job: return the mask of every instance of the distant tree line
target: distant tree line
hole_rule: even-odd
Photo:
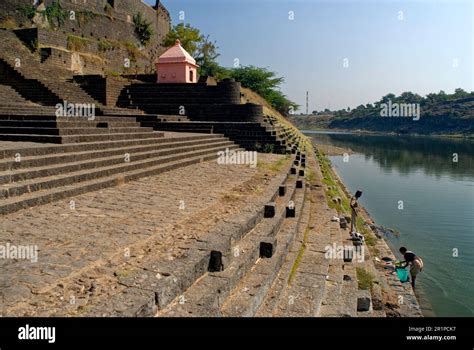
[[[372,104],[360,105],[353,109],[348,108],[334,111],[325,110],[326,113],[330,113],[337,117],[359,117],[378,116],[380,113],[381,105],[390,101],[392,103],[420,104],[420,107],[427,110],[436,105],[465,98],[474,98],[474,92],[469,93],[458,87],[452,94],[448,94],[442,90],[438,93],[432,93],[428,94],[424,97],[418,94],[411,92],[404,92],[397,96],[392,93],[390,93],[384,96],[378,101]]]
[[[177,39],[179,39],[183,48],[194,58],[199,66],[199,75],[204,76],[212,76],[219,80],[226,78],[233,78],[241,83],[242,86],[250,89],[262,96],[270,105],[281,113],[287,114],[294,110],[298,109],[298,105],[287,98],[280,90],[280,86],[284,81],[284,77],[278,77],[276,73],[265,68],[251,66],[239,66],[232,68],[223,67],[218,64],[217,59],[219,56],[217,44],[201,33],[199,29],[193,27],[189,24],[179,23],[171,29],[167,35],[163,40],[162,45],[165,47],[170,47],[174,45]]]

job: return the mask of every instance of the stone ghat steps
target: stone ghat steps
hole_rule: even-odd
[[[30,169],[27,165],[23,165],[22,169],[16,168],[0,171],[0,184],[4,185],[0,192],[5,191],[9,189],[10,195],[15,195],[15,191],[11,191],[15,188],[16,183],[44,177],[59,175],[87,169],[93,169],[106,166],[124,163],[125,156],[129,157],[129,163],[164,156],[216,147],[221,147],[232,146],[233,143],[224,139],[220,140],[216,139],[208,141],[200,141],[196,144],[187,145],[175,144],[171,147],[167,149],[161,149],[160,145],[153,147],[146,147],[146,151],[137,151],[133,149],[134,153],[124,149],[102,152],[87,152],[80,154],[73,154],[66,157],[61,157],[61,163],[51,164],[50,158],[27,158],[18,163],[24,163],[22,162],[37,164],[47,164]],[[0,167],[5,167],[14,165],[16,163],[8,162],[0,162]],[[26,190],[32,191],[31,183],[22,184],[22,188],[28,185]]]
[[[276,235],[276,248],[271,258],[259,258],[240,282],[230,293],[228,297],[221,306],[221,312],[222,316],[235,317],[246,317],[255,316],[257,311],[261,306],[274,281],[278,274],[292,245],[295,238],[301,222],[303,206],[304,205],[306,190],[298,190],[294,197],[295,209],[298,213],[297,218],[287,218]]]
[[[3,106],[9,106],[17,104],[25,104],[30,102],[24,98],[17,93],[11,86],[2,84],[0,82],[0,104]]]
[[[181,296],[195,283],[210,271],[219,271],[223,263],[224,269],[223,273],[232,266],[236,246],[243,238],[251,236],[254,229],[264,220],[271,220],[264,217],[264,207],[269,202],[276,201],[279,196],[278,187],[286,181],[289,163],[282,172],[268,178],[268,184],[262,192],[251,201],[245,203],[243,208],[237,214],[217,222],[215,226],[211,227],[205,235],[186,244],[185,253],[172,260],[166,259],[157,260],[156,257],[140,257],[138,261],[131,261],[127,263],[126,274],[116,273],[117,283],[126,288],[117,293],[112,295],[105,300],[101,299],[94,302],[88,310],[87,316],[155,316],[158,309],[164,311],[173,301]],[[246,251],[238,250],[245,257],[249,256]],[[292,195],[290,189],[286,194],[286,198]]]
[[[55,111],[56,111],[54,107],[47,107],[39,105],[29,102],[23,104],[13,103],[9,105],[5,104],[0,105],[0,117],[9,116],[13,116],[17,115],[22,116],[46,116],[55,115]]]
[[[51,135],[29,134],[0,134],[0,140],[7,141],[20,141],[44,143],[63,144],[73,143],[96,142],[104,141],[125,140],[139,139],[156,138],[162,137],[163,133],[149,132],[138,132],[134,133],[114,133],[71,135],[61,136],[63,135]]]
[[[4,117],[0,116],[0,140],[25,141],[57,143],[91,142],[105,140],[161,137],[161,134],[154,132],[152,127],[141,127],[135,118],[127,117],[95,117],[88,118],[82,117],[67,117],[43,116],[33,117],[20,116]]]
[[[132,128],[141,126],[132,119],[118,119],[115,121],[104,122],[95,120],[90,121],[85,118],[65,118],[65,120],[58,119],[58,120],[53,119],[49,120],[30,120],[26,119],[22,120],[18,120],[4,119],[0,117],[0,128],[5,127],[13,127],[36,128],[34,129],[43,128],[110,128],[122,128],[127,127]]]
[[[316,261],[308,257],[308,251],[314,247],[310,247],[312,236],[308,231],[314,231],[310,218],[310,213],[314,215],[312,207],[312,203],[314,199],[313,190],[311,189],[304,204],[301,221],[297,234],[285,257],[281,267],[278,273],[263,300],[255,313],[255,317],[268,317],[283,316],[287,317],[298,316],[296,317],[306,316],[311,317],[315,315],[315,309],[324,291],[325,281],[327,270],[327,260],[323,259]],[[322,235],[319,238],[325,239],[326,235]],[[315,250],[314,253],[320,253]]]
[[[112,115],[121,116],[134,116],[145,115],[145,112],[139,109],[140,108],[132,109],[115,107],[101,106],[100,109],[103,113],[105,115],[109,115],[114,116]]]
[[[145,115],[143,116],[139,116],[137,117],[137,121],[142,122],[187,122],[191,121],[185,116],[177,115]]]
[[[326,280],[325,293],[322,300],[321,307],[317,315],[323,317],[357,317],[357,311],[358,287],[356,272],[356,261],[346,261],[339,259],[329,259],[328,277]],[[337,227],[337,223],[330,228],[331,242],[339,245],[352,247],[353,245],[346,232]]]
[[[216,103],[216,97],[212,95],[204,95],[194,94],[196,95],[186,94],[185,99],[183,96],[179,96],[179,93],[170,91],[164,92],[154,95],[148,92],[144,91],[143,93],[148,95],[141,96],[137,94],[132,96],[122,97],[119,100],[119,105],[124,107],[145,106],[152,108],[156,108],[163,104],[167,105],[196,104],[212,104]]]
[[[27,100],[35,102],[45,106],[53,106],[61,102],[61,100],[58,95],[55,94],[48,90],[46,86],[40,82],[34,79],[28,79],[24,77],[18,72],[18,80],[8,79],[3,80],[3,84],[9,84],[19,96]],[[0,60],[4,65],[6,61]]]
[[[303,316],[310,317],[347,317],[382,316],[378,314],[361,313],[357,311],[358,297],[360,296],[355,269],[357,261],[345,261],[340,257],[330,258],[326,257],[326,247],[334,245],[352,247],[352,241],[348,239],[347,233],[339,228],[339,223],[330,221],[331,216],[338,214],[327,206],[323,189],[319,187],[311,187],[309,198],[303,210],[302,226],[307,228],[300,231],[275,281],[255,315],[259,317],[299,317]],[[320,203],[314,206],[316,202]]]
[[[6,106],[0,106],[0,117],[2,118],[6,117],[19,116],[28,117],[35,116],[50,116],[55,114],[55,110],[53,107],[49,108],[38,105],[24,104],[26,105]]]
[[[58,164],[65,165],[63,164],[68,163],[114,156],[127,154],[134,155],[137,153],[156,151],[168,151],[177,148],[221,143],[227,140],[218,134],[201,137],[181,137],[145,140],[135,140],[120,142],[111,142],[110,145],[103,145],[98,143],[88,144],[78,144],[83,147],[69,150],[64,148],[55,153],[46,153],[31,156],[27,156],[27,150],[21,150],[15,151],[21,156],[20,161],[15,160],[16,155],[8,156],[0,160],[0,172],[42,167]],[[92,146],[102,146],[95,148]],[[33,151],[39,151],[37,148]],[[90,145],[91,147],[85,147]]]
[[[54,105],[61,102],[66,101],[70,103],[95,104],[97,114],[123,115],[134,114],[143,114],[143,112],[138,110],[132,111],[125,109],[114,107],[107,107],[97,101],[79,86],[72,81],[72,73],[53,64],[48,64],[48,59],[43,63],[40,62],[40,58],[29,51],[29,50],[16,36],[12,31],[1,31],[0,50],[0,63],[1,67],[4,71],[8,72],[8,76],[0,79],[10,85],[21,95],[27,99],[45,105]],[[20,66],[16,66],[17,58],[21,62]]]
[[[29,127],[23,126],[24,127],[13,126],[11,127],[0,124],[0,134],[25,134],[30,135],[34,134],[41,135],[69,136],[74,135],[81,135],[126,134],[153,132],[153,128],[141,127],[119,127],[119,126],[108,128],[110,127],[79,127],[76,125],[66,125],[66,127],[55,127],[51,128],[45,127],[37,127],[33,126]]]
[[[156,130],[163,131],[186,132],[211,133],[219,133],[224,135],[240,145],[240,146],[249,150],[257,150],[255,145],[259,144],[263,148],[267,145],[272,145],[274,153],[286,153],[286,140],[278,138],[259,123],[243,123],[221,122],[159,122],[146,120],[141,122],[141,125],[145,127],[152,127]]]
[[[153,133],[160,137],[140,139],[117,140],[94,142],[87,142],[74,144],[56,145],[39,144],[34,147],[29,147],[6,149],[0,149],[0,160],[13,161],[19,152],[22,158],[27,157],[45,156],[48,155],[52,157],[61,157],[66,156],[70,153],[93,151],[100,151],[132,147],[146,146],[166,144],[173,144],[181,142],[205,140],[213,138],[223,138],[223,135],[216,134],[212,135],[203,135],[183,134],[178,136],[168,137],[164,138],[164,134]]]
[[[207,145],[205,141],[199,146],[193,146],[178,148],[173,148],[167,151],[142,153],[131,155],[129,163],[124,161],[124,156],[98,159],[94,159],[89,162],[71,163],[49,168],[52,175],[48,175],[48,169],[37,169],[20,173],[19,178],[16,177],[16,172],[4,172],[4,179],[19,180],[18,182],[12,182],[2,185],[0,205],[0,214],[11,213],[23,209],[48,203],[87,192],[94,191],[104,188],[114,186],[120,183],[157,174],[173,169],[206,160],[217,158],[217,152],[227,149],[238,149],[238,146],[229,141],[220,143],[211,142]],[[29,175],[34,179],[27,179]]]
[[[192,104],[188,103],[164,104],[159,104],[127,105],[128,108],[138,108],[149,114],[175,115],[183,112],[183,106],[184,108],[184,112],[190,120],[197,121],[235,122],[261,122],[261,106],[250,104],[219,104],[215,101],[209,104],[199,103]]]
[[[58,95],[52,91],[43,83],[36,79],[27,78],[20,72],[14,68],[14,61],[0,57],[0,68],[2,72],[0,79],[1,84],[10,86],[18,95],[20,97],[38,104],[48,106],[53,106],[63,101]],[[30,60],[27,62],[31,63],[35,61]],[[3,55],[6,52],[2,52]],[[50,73],[54,76],[54,73]]]
[[[221,307],[222,316],[238,317],[261,316],[261,309],[265,307],[265,303],[271,293],[274,292],[274,286],[278,281],[286,268],[288,259],[298,242],[300,232],[304,232],[307,225],[307,218],[309,210],[308,197],[311,192],[310,187],[304,187],[304,190],[297,189],[293,198],[295,209],[296,218],[286,219],[279,231],[276,237],[277,242],[275,251],[270,259],[259,259],[249,272],[232,291]],[[301,165],[301,167],[293,166],[290,170],[290,174],[294,172],[298,174],[302,171],[304,177],[305,166]],[[262,316],[274,316],[268,313]],[[303,178],[294,176],[298,179],[303,180]],[[281,316],[289,316],[289,314],[284,314]],[[304,316],[302,312],[299,316]],[[312,295],[307,296],[310,299]]]
[[[252,225],[249,231],[230,239],[230,243],[223,247],[216,243],[206,247],[213,252],[222,254],[223,271],[213,268],[196,281],[180,296],[159,312],[157,316],[251,316],[266,292],[278,270],[294,235],[300,218],[299,211],[304,200],[305,188],[296,188],[296,181],[300,179],[295,175],[289,175],[282,184],[286,190],[284,194],[276,193],[273,202],[267,204],[264,213],[264,217]],[[287,207],[291,206],[297,215],[291,216]],[[251,289],[258,286],[259,291]],[[210,266],[214,265],[211,259]]]
[[[93,120],[89,120],[83,116],[61,116],[57,117],[55,113],[52,113],[47,115],[30,115],[26,116],[22,115],[0,116],[0,121],[22,121],[41,122],[39,121],[48,122],[66,122],[75,123],[79,122],[83,123],[85,122],[89,123],[98,122],[132,123],[137,123],[136,119],[132,117],[126,116],[122,117],[118,116],[95,116]]]

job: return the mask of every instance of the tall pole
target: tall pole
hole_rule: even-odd
[[[306,115],[310,114],[308,112],[308,104],[309,94],[307,90],[306,95]]]

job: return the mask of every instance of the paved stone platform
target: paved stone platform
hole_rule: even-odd
[[[139,259],[143,251],[152,251],[157,260],[171,261],[180,255],[215,223],[231,215],[235,215],[244,204],[258,196],[268,183],[273,171],[271,166],[218,165],[216,161],[208,161],[97,192],[89,193],[57,202],[3,216],[0,226],[0,245],[38,246],[38,261],[34,262],[24,259],[0,259],[0,314],[4,316],[15,315],[60,315],[77,314],[78,305],[87,304],[87,300],[92,294],[119,287],[106,283],[127,259]],[[258,160],[264,164],[277,162],[286,157],[270,154],[258,154]]]

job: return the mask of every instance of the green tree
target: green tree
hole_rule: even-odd
[[[139,40],[142,45],[148,45],[152,38],[154,34],[151,23],[145,19],[143,17],[141,13],[138,13],[133,16],[133,21],[135,29],[135,32]]]
[[[400,102],[411,103],[420,103],[423,99],[424,98],[419,95],[411,92],[404,92],[396,99]]]
[[[265,97],[271,92],[278,88],[284,81],[284,77],[276,77],[276,73],[269,70],[265,68],[261,68],[253,66],[244,66],[236,68],[231,71],[231,77],[240,82],[243,86],[252,90],[257,93],[263,97]]]
[[[162,45],[165,47],[170,47],[174,45],[177,39],[179,39],[183,48],[194,58],[199,66],[199,75],[208,75],[220,78],[226,74],[226,70],[219,66],[216,60],[219,56],[218,49],[216,42],[211,41],[208,35],[204,36],[199,29],[193,27],[189,24],[179,23],[170,30],[163,40]]]
[[[390,93],[386,95],[381,98],[380,103],[388,103],[389,99],[390,100],[393,102],[396,97],[395,94],[391,93]]]
[[[290,110],[296,110],[300,107],[297,104],[291,101],[279,90],[274,90],[270,92],[269,92],[267,96],[265,98],[269,104],[282,114],[288,114]]]
[[[203,39],[199,29],[193,27],[189,24],[179,23],[171,29],[162,41],[162,45],[165,47],[170,47],[174,45],[177,39],[179,39],[183,48],[192,56],[196,59],[199,44]]]
[[[470,96],[470,94],[461,88],[457,88],[452,96],[452,97],[456,99],[461,98],[465,98]]]
[[[241,83],[241,85],[252,90],[257,93],[269,102],[269,104],[283,114],[289,114],[290,109],[295,110],[299,108],[297,104],[289,100],[280,90],[280,86],[284,81],[284,77],[277,77],[276,73],[264,68],[252,66],[244,66],[230,70],[230,77]]]

